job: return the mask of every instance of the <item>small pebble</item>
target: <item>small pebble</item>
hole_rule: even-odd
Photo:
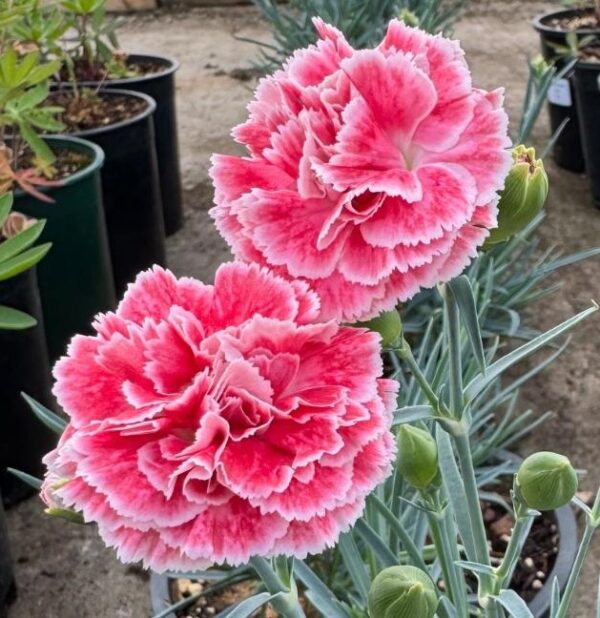
[[[546,575],[543,571],[537,571],[536,573],[536,577],[540,579],[545,579]]]
[[[533,570],[533,569],[535,565],[533,559],[530,557],[526,557],[523,562],[524,566],[529,570]]]
[[[532,589],[536,590],[540,590],[543,586],[543,583],[539,579],[535,579],[532,583],[531,585]]]

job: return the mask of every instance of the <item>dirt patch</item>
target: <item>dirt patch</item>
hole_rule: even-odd
[[[89,89],[83,89],[77,95],[71,90],[61,90],[51,93],[48,103],[64,108],[59,117],[66,127],[66,133],[75,133],[87,130],[105,127],[134,118],[144,112],[148,107],[147,101],[137,97],[99,92]]]

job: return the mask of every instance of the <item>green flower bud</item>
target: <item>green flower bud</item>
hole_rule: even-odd
[[[420,20],[418,16],[412,11],[404,7],[398,15],[398,19],[403,22],[408,26],[415,27],[420,27]]]
[[[537,54],[530,62],[530,66],[531,70],[534,75],[538,79],[542,77],[551,69],[551,65],[548,64],[541,54]]]
[[[537,452],[525,459],[517,472],[517,488],[522,499],[529,508],[541,511],[547,511],[556,509],[568,504],[575,495],[578,487],[578,479],[575,471],[567,457],[551,452]]]
[[[357,326],[364,327],[380,334],[382,338],[382,346],[391,346],[402,336],[403,328],[400,316],[396,310],[384,312],[369,321],[357,323]]]
[[[372,583],[369,593],[368,602],[370,618],[434,618],[438,602],[435,588],[429,576],[421,570],[411,565],[388,567],[378,574]]]
[[[542,161],[535,158],[535,149],[519,145],[513,149],[512,153],[514,164],[505,181],[505,186],[501,194],[499,204],[498,227],[492,230],[485,244],[486,247],[505,241],[518,232],[525,228],[538,214],[544,206],[548,193],[548,178]]]
[[[413,486],[419,489],[423,489],[429,486],[434,480],[438,472],[438,452],[436,442],[429,432],[411,425],[405,424],[400,426],[397,437],[398,451],[397,463],[398,469],[404,479]]]

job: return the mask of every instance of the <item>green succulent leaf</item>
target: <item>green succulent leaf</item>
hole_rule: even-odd
[[[12,192],[11,192],[0,195],[0,226],[4,225],[5,222],[9,214],[13,204],[13,196]]]
[[[41,220],[23,230],[11,238],[0,243],[0,266],[4,262],[20,253],[30,247],[38,239],[44,228],[46,221]]]
[[[31,248],[20,254],[0,264],[0,282],[18,275],[27,270],[39,262],[47,253],[51,247],[51,243],[47,243]]]
[[[19,310],[5,306],[0,305],[0,330],[24,330],[33,327],[37,324],[37,320],[31,316]]]

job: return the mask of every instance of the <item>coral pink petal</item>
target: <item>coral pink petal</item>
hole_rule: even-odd
[[[271,551],[272,555],[283,554],[290,554],[302,559],[306,558],[310,554],[322,553],[323,549],[333,547],[338,540],[341,533],[347,532],[360,516],[364,509],[364,500],[357,500],[356,502],[335,508],[322,516],[318,516],[306,522],[294,521],[289,524],[287,534],[278,540]]]
[[[386,57],[377,50],[363,50],[355,52],[352,58],[342,61],[342,67],[372,112],[373,118],[394,140],[410,140],[422,120],[428,116],[435,107],[437,100],[435,88],[425,73],[416,67],[409,57],[401,54]]]
[[[294,182],[294,177],[289,175],[282,166],[278,166],[261,159],[252,159],[222,155],[213,155],[211,160],[212,164],[209,174],[216,188],[217,202],[234,200],[256,187],[267,189],[282,189],[292,186]],[[293,169],[294,163],[294,154],[287,154],[290,159],[289,164]],[[281,163],[285,155],[285,151],[275,160]]]
[[[296,277],[325,277],[331,275],[343,248],[344,236],[341,235],[327,247],[321,250],[317,248],[319,235],[332,205],[328,200],[302,200],[297,193],[286,191],[270,192],[255,189],[244,202],[238,201],[238,216],[244,227],[252,237],[253,242],[262,250],[269,264],[285,266],[289,273]]]
[[[193,559],[207,560],[211,563],[227,563],[234,566],[247,562],[252,555],[268,555],[278,539],[282,537],[287,531],[289,524],[277,514],[263,514],[244,500],[235,497],[223,505],[208,509],[184,526],[162,529],[162,537],[168,544],[179,548],[182,553]]]
[[[347,497],[351,490],[352,478],[352,462],[334,467],[326,467],[318,464],[314,465],[314,474],[307,483],[294,479],[284,491],[279,493],[273,493],[267,497],[252,502],[264,513],[277,513],[289,521],[307,521],[312,519],[316,516],[323,516],[329,510],[348,501]]]
[[[401,244],[427,243],[442,236],[446,232],[452,231],[467,223],[472,215],[476,193],[475,182],[468,172],[459,166],[429,165],[420,168],[418,172],[419,179],[423,187],[423,201],[410,204],[400,198],[389,197],[373,217],[361,224],[360,230],[363,237],[370,245],[392,249]]]

